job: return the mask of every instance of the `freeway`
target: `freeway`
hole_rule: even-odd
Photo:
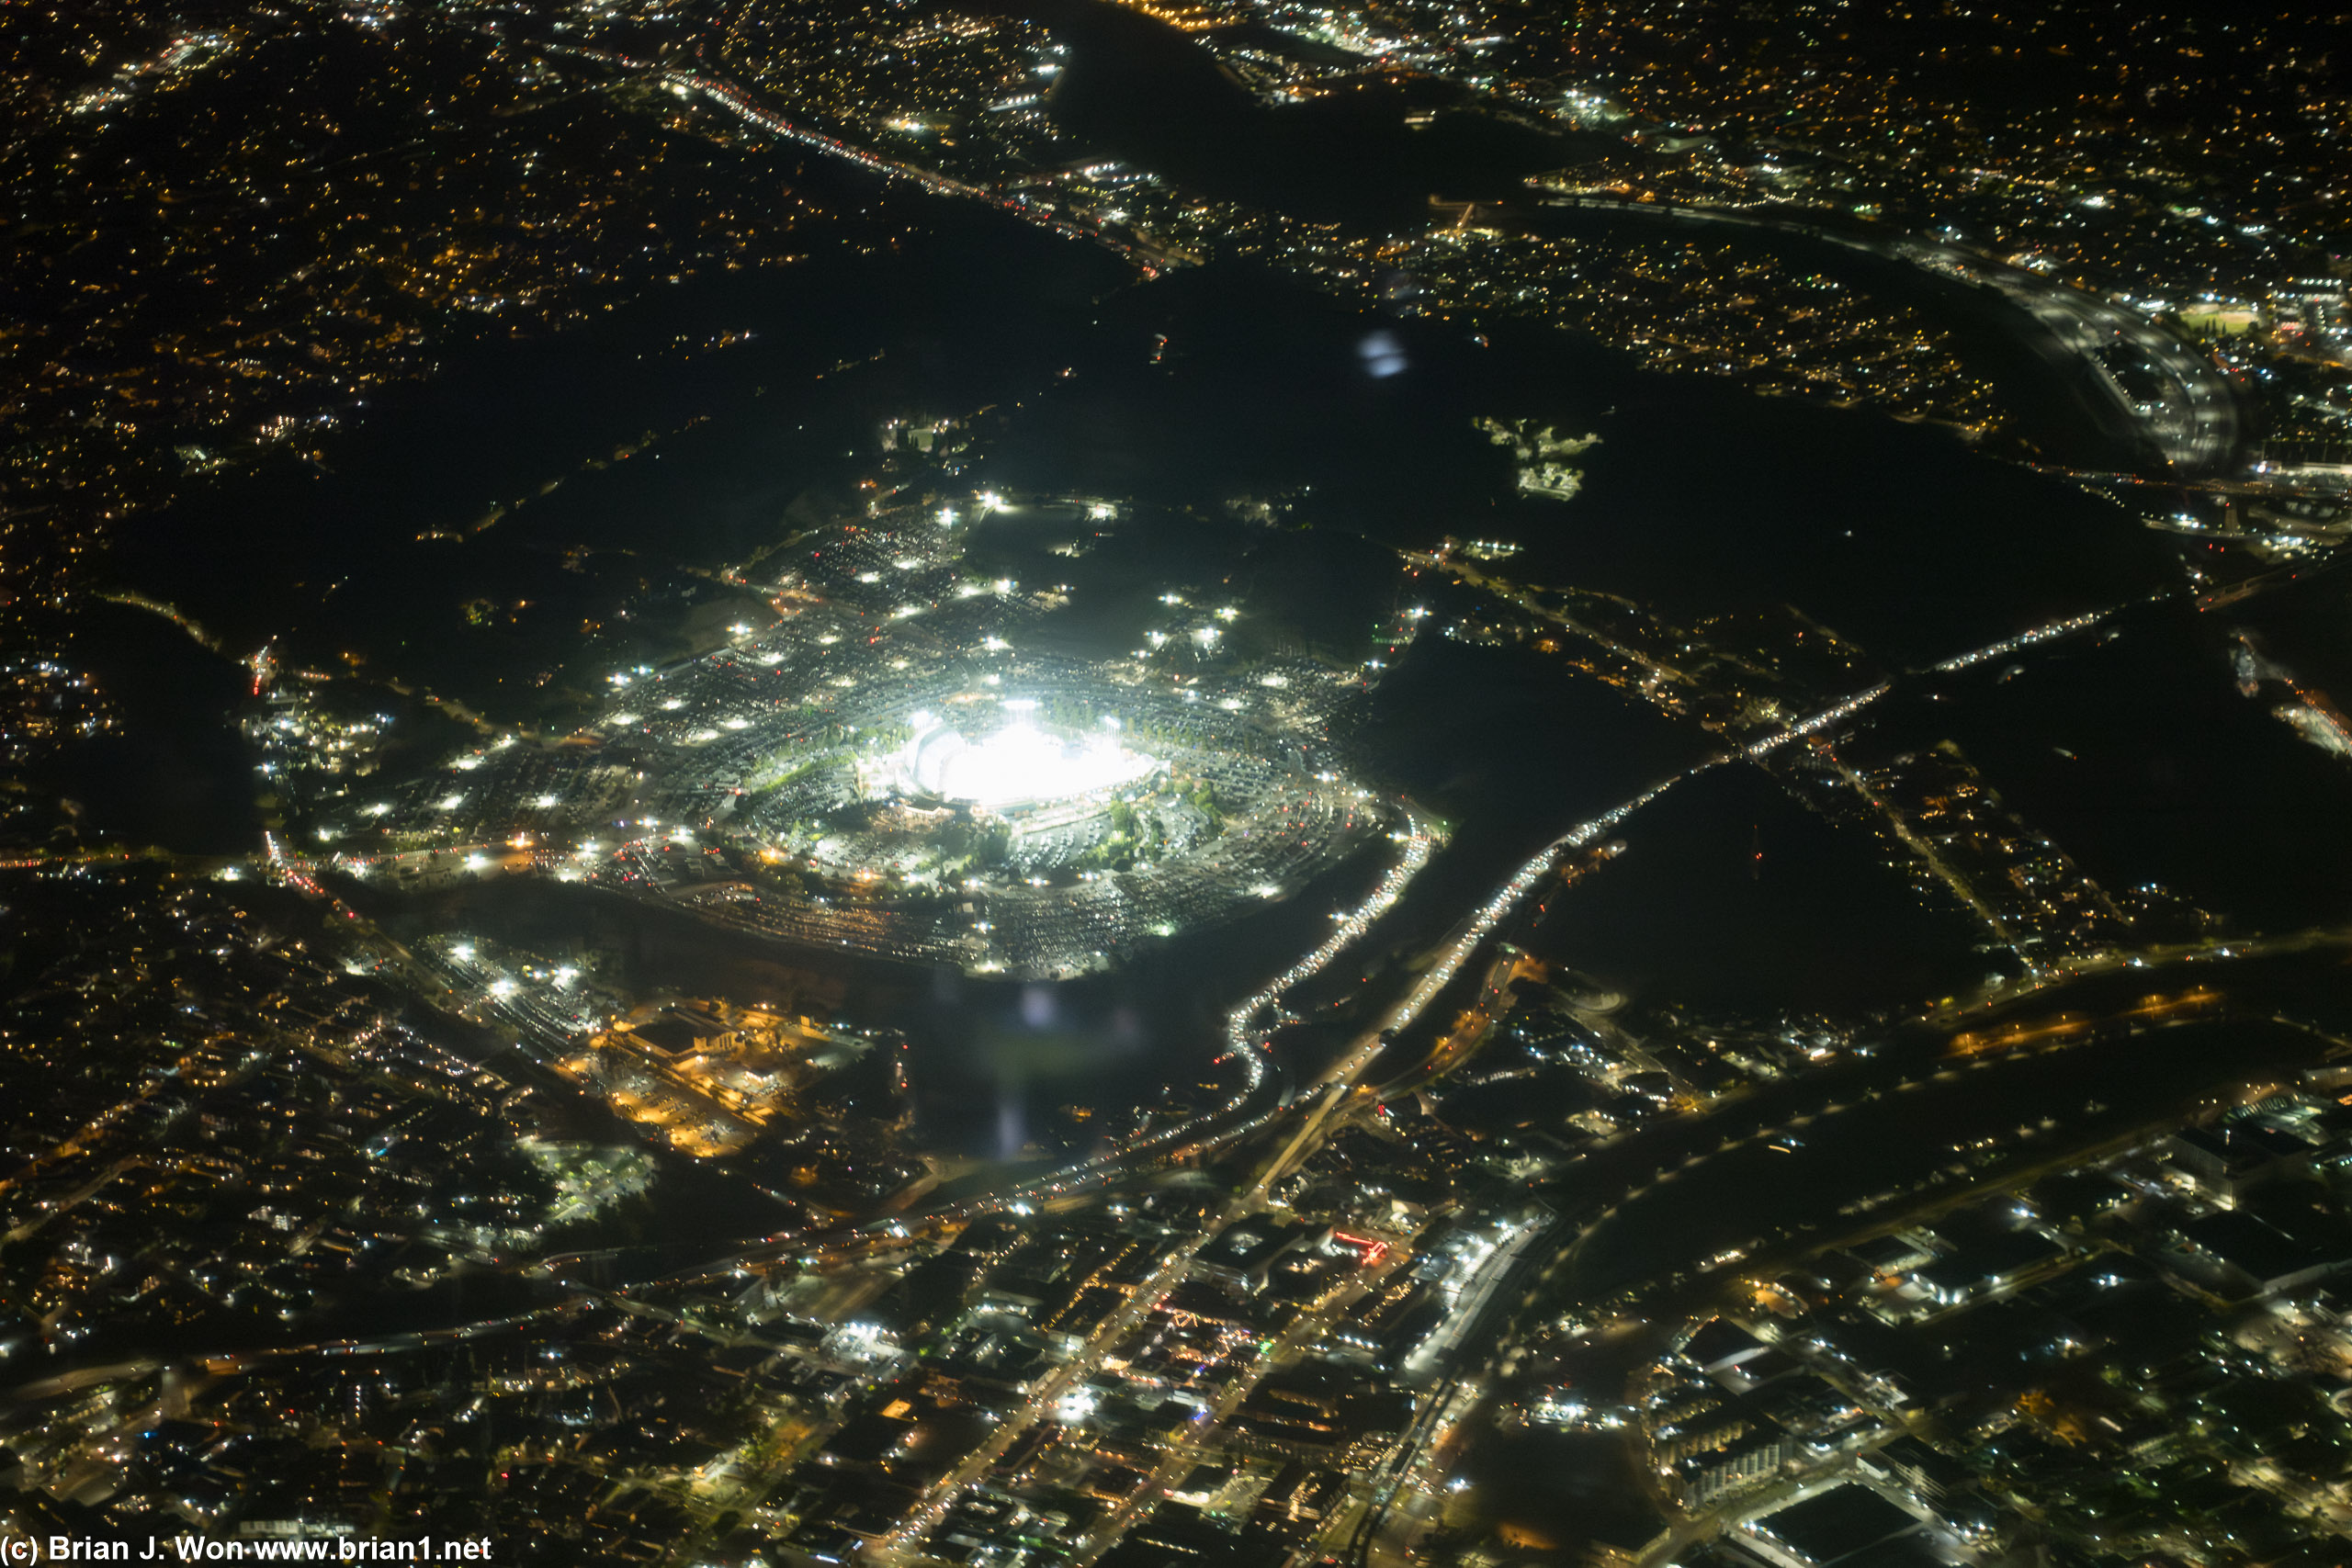
[[[2136,1072],[2164,1076],[2152,1055],[2169,1055],[2182,1069],[2229,1082],[2352,1055],[2352,1044],[2295,1020],[2251,1010],[2229,1025],[2233,1045],[2246,1030],[2278,1026],[2260,1054],[2217,1062],[2210,1042],[2191,1035],[2211,1027],[2216,993],[2199,984],[2178,996],[2118,1000],[2098,1027],[2007,1025],[1996,1035],[1960,1036],[1941,1054],[1889,1054],[1830,1082],[1798,1087],[1813,1098],[1766,1106],[1758,1095],[1630,1135],[1569,1170],[1581,1190],[1623,1193],[1597,1213],[1587,1204],[1580,1222],[1546,1257],[1489,1258],[1481,1297],[1498,1296],[1508,1280],[1526,1284],[1487,1363],[1506,1368],[1538,1324],[1557,1309],[1561,1286],[1586,1302],[1611,1292],[1573,1279],[1595,1234],[1606,1226],[1676,1235],[1690,1228],[1690,1192],[1680,1193],[1685,1214],[1627,1218],[1625,1211],[1657,1194],[1687,1190],[1714,1166],[1774,1147],[1835,1143],[1834,1126],[1928,1115],[1936,1138],[1951,1133],[1928,1103],[1937,1093],[1976,1091],[2007,1062],[2027,1070],[2075,1063],[2065,1085],[2088,1083],[2121,1109],[2079,1118],[2080,1125],[2013,1141],[2007,1162],[1913,1192],[1888,1194],[1895,1207],[1848,1205],[1810,1235],[1705,1259],[1691,1292],[1707,1289],[1707,1265],[1768,1273],[1774,1258],[1848,1243],[1994,1183],[2008,1188],[2143,1142],[2151,1128],[2177,1124],[2188,1080],[2143,1090],[2140,1106],[2125,1106],[2118,1070],[2128,1055]],[[1436,1457],[1450,1414],[1483,1396],[1487,1379],[1457,1359],[1431,1358],[1449,1376],[1425,1398],[1414,1427],[1324,1539],[1329,1551],[1350,1563],[1400,1562],[1441,1479]],[[2078,1102],[2077,1086],[2055,1094],[1998,1090],[1999,1122],[2016,1122],[2015,1102]],[[1643,1561],[1655,1565],[1716,1525],[1713,1514],[1682,1519],[1682,1530]],[[2352,945],[2352,932],[2310,933],[2276,952],[2300,955]],[[1819,1158],[1849,1181],[1868,1166],[1824,1148]],[[1642,1282],[1654,1282],[1683,1258],[1680,1251],[1643,1269]],[[1485,1314],[1485,1299],[1464,1315],[1455,1349]],[[1741,1171],[1731,1178],[1740,1192],[1758,1188],[1758,1178]],[[2174,964],[2210,962],[2210,953],[2178,953]],[[2062,1089],[2062,1078],[2047,1075],[2042,1089]],[[1700,1209],[1726,1201],[1719,1194],[1706,1197]],[[2119,1060],[2093,1060],[2094,1048]],[[1647,1180],[1634,1174],[1656,1163]]]
[[[1551,873],[1564,856],[1592,844],[1612,828],[1675,784],[1715,764],[1711,762],[1668,780],[1599,816],[1573,827],[1531,856],[1505,883],[1456,927],[1416,986],[1352,1041],[1350,1050],[1317,1080],[1316,1095],[1302,1124],[1265,1171],[1253,1194],[1259,1197],[1313,1149],[1330,1128],[1334,1114],[1357,1098],[1360,1081],[1384,1051],[1391,1036],[1410,1025],[1446,987],[1500,923]]]
[[[1845,1234],[1885,1228],[1910,1209],[1954,1201],[1960,1194],[2053,1159],[2073,1160],[2128,1132],[2176,1122],[2206,1098],[2250,1082],[2286,1081],[2346,1050],[2324,1031],[2257,1004],[2232,1010],[2205,985],[2163,998],[2119,995],[2116,985],[2088,985],[2103,999],[2095,1015],[2064,1013],[1962,1034],[1905,1032],[1871,1056],[1644,1129],[1594,1150],[1561,1175],[1569,1190],[1555,1200],[1579,1210],[1582,1224],[1544,1269],[1577,1300],[1590,1303],[1640,1294],[1679,1279],[1693,1288],[1729,1269],[1751,1274],[1775,1258],[1809,1252]]]
[[[1885,247],[1885,253],[1937,267],[1961,268],[1962,277],[1996,289],[2090,368],[2119,411],[2133,420],[2176,469],[2205,473],[2224,468],[2240,437],[2236,398],[2225,377],[2209,358],[2189,349],[2145,316],[2086,293],[1916,237]],[[2162,394],[2153,404],[2141,401],[2118,382],[2105,352],[2119,344],[2130,349],[2156,378]]]
[[[870,1561],[896,1564],[917,1557],[921,1541],[1022,1435],[1049,1416],[1062,1393],[1080,1386],[1182,1280],[1194,1258],[1229,1227],[1261,1210],[1274,1181],[1340,1123],[1334,1114],[1358,1098],[1359,1081],[1382,1055],[1386,1032],[1408,1025],[1440,995],[1502,921],[1567,853],[1589,844],[1686,774],[1679,775],[1571,829],[1536,852],[1461,924],[1417,984],[1318,1080],[1318,1092],[1296,1132],[1262,1168],[1258,1179],[1167,1255],[1119,1308],[1097,1326],[1078,1353],[1030,1389],[1019,1409],[927,1491],[896,1530],[876,1543]],[[1263,1010],[1277,1008],[1283,995],[1343,953],[1394,901],[1436,840],[1416,818],[1405,836],[1409,852],[1332,938],[1228,1014],[1228,1028],[1244,1032]],[[1499,1266],[1481,1278],[1449,1327],[1458,1340],[1469,1333],[1520,1257],[1524,1240],[1501,1250]],[[1122,1162],[1090,1161],[1046,1185],[1046,1192],[1057,1193],[1102,1179]],[[930,1223],[1009,1207],[1010,1199],[990,1198],[924,1217]],[[859,1235],[896,1229],[908,1222],[896,1218],[859,1227]],[[1279,1108],[1242,1123],[1245,1132],[1279,1114]],[[709,1269],[738,1269],[752,1252]],[[756,1250],[774,1252],[773,1239]]]
[[[1649,679],[1645,693],[1656,687],[1698,688],[1701,684],[1692,673],[1652,653],[1608,635],[1546,601],[1543,593],[1486,571],[1443,551],[1434,554],[1401,548],[1398,555],[1414,568],[1442,572],[1507,603],[1538,620],[1557,626],[1642,669]],[[2180,592],[2165,586],[2137,600],[2061,616],[1934,663],[1927,668],[1936,673],[1952,673],[2101,626],[2138,604],[2162,603]],[[1834,726],[1892,692],[1894,681],[1886,681],[1845,697],[1799,721],[1742,740],[1739,754],[1750,761],[1759,761],[1790,743]]]
[[[1080,1384],[1181,1279],[1193,1258],[1232,1224],[1261,1210],[1274,1181],[1314,1150],[1335,1127],[1335,1113],[1356,1099],[1360,1079],[1381,1055],[1388,1032],[1409,1024],[1446,987],[1499,924],[1550,872],[1563,855],[1589,844],[1678,781],[1669,780],[1595,818],[1572,828],[1532,856],[1458,928],[1422,978],[1318,1080],[1319,1092],[1296,1132],[1263,1167],[1257,1181],[1227,1205],[1218,1217],[1169,1254],[1151,1276],[1089,1339],[1081,1351],[1032,1391],[1019,1413],[924,1495],[922,1504],[872,1556],[876,1562],[898,1562],[952,1507],[956,1498],[1050,1409],[1061,1392]],[[1338,935],[1231,1014],[1233,1028],[1244,1028],[1261,1008],[1273,1006],[1290,987],[1318,971],[1355,941],[1371,922],[1374,904],[1385,909],[1403,889],[1401,881],[1385,884]],[[1457,1342],[1470,1331],[1532,1234],[1498,1251],[1499,1266],[1482,1278],[1448,1326]],[[1418,829],[1410,840],[1425,848],[1430,840]]]
[[[1069,238],[1098,244],[1138,266],[1148,277],[1181,262],[1175,254],[1116,237],[1093,225],[1071,220],[1023,194],[1004,194],[878,154],[870,149],[795,123],[763,106],[748,89],[717,73],[673,70],[660,71],[660,78],[680,93],[699,95],[767,132],[888,178],[912,182],[931,194],[983,202]]]
[[[1946,243],[1911,234],[1876,235],[1811,221],[1773,211],[1691,208],[1589,196],[1566,196],[1547,199],[1547,208],[1630,216],[1682,226],[1719,226],[1784,234],[1903,264],[1926,274],[1996,295],[2009,309],[2012,320],[2047,360],[2072,360],[2096,405],[2086,410],[2103,423],[2131,428],[2175,473],[2201,474],[2225,469],[2242,437],[2237,393],[2219,364],[2176,338],[2149,315]],[[2157,391],[2154,401],[2144,401],[2123,388],[2112,366],[2120,357],[2149,375]]]
[[[1059,1196],[1131,1169],[1138,1156],[1185,1157],[1238,1136],[1267,1122],[1281,1107],[1271,1107],[1252,1118],[1240,1115],[1267,1082],[1267,1043],[1258,1022],[1267,1014],[1279,1014],[1282,997],[1323,971],[1361,939],[1401,898],[1411,881],[1425,866],[1442,838],[1428,820],[1408,806],[1403,828],[1394,836],[1403,848],[1398,859],[1362,903],[1336,919],[1332,936],[1227,1011],[1224,1026],[1227,1057],[1242,1064],[1248,1083],[1221,1107],[1012,1190],[1016,1197]]]
[[[880,154],[869,148],[790,120],[765,105],[754,92],[708,65],[695,71],[662,65],[617,51],[556,43],[541,43],[546,52],[588,60],[650,77],[684,97],[701,97],[771,135],[891,180],[912,183],[932,195],[982,202],[1065,236],[1096,244],[1136,265],[1148,278],[1187,261],[1182,255],[1114,236],[1091,224],[1069,219],[1026,195],[997,191]],[[710,53],[706,37],[695,51],[707,63]]]
[[[1238,1221],[1258,1212],[1274,1181],[1331,1131],[1334,1111],[1356,1096],[1357,1081],[1380,1055],[1384,1032],[1414,1021],[1500,923],[1568,852],[1589,843],[1676,782],[1668,781],[1570,829],[1546,844],[1463,922],[1424,976],[1323,1077],[1305,1121],[1250,1186],[1214,1220],[1168,1253],[1147,1279],[1085,1341],[1081,1350],[1032,1388],[1016,1413],[928,1491],[894,1533],[879,1540],[870,1559],[883,1564],[906,1560],[967,1488],[1048,1413],[1064,1392],[1080,1385],[1182,1280],[1193,1258]],[[1404,885],[1424,865],[1436,837],[1419,818],[1408,818],[1407,854],[1329,940],[1230,1012],[1227,1026],[1240,1034],[1292,988],[1332,963],[1404,894]],[[1046,1183],[1044,1191],[1056,1195],[1105,1178],[1125,1161],[1089,1161]],[[1483,1284],[1455,1333],[1466,1333],[1500,1280],[1500,1271]],[[985,1199],[928,1219],[962,1218],[1007,1205],[1007,1199]],[[860,1229],[894,1228],[904,1220],[887,1220]]]

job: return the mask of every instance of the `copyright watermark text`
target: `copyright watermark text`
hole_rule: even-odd
[[[484,1563],[492,1559],[489,1537],[382,1539],[358,1536],[225,1538],[182,1535],[130,1541],[61,1534],[41,1535],[0,1535],[0,1568],[34,1568],[38,1565],[85,1562],[241,1563],[270,1562],[459,1563]]]

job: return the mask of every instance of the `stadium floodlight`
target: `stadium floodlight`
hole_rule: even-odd
[[[1120,745],[1114,730],[1087,736],[1064,736],[1039,728],[1023,711],[1006,726],[976,741],[944,725],[922,729],[906,749],[902,774],[915,790],[984,807],[1064,799],[1129,785],[1148,776],[1159,765],[1158,759]]]

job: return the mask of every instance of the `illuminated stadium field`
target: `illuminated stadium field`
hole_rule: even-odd
[[[1035,700],[1014,698],[1001,703],[1006,715],[997,727],[975,736],[922,711],[912,716],[916,733],[907,749],[901,780],[910,792],[978,807],[1001,808],[1062,800],[1134,785],[1161,770],[1159,760],[1120,745],[1114,719],[1099,734],[1075,735],[1050,731],[1035,721]]]
[[[718,918],[783,936],[1023,976],[1068,976],[1111,964],[1139,943],[1198,927],[1295,891],[1385,821],[1380,805],[1227,694],[1108,681],[1086,665],[1005,660],[925,685],[918,700],[871,709],[770,752],[721,821],[732,842],[800,880],[800,896],[720,897],[679,890]]]
[[[1091,660],[1026,650],[1034,629],[1066,596],[966,570],[963,535],[949,509],[840,526],[814,538],[770,590],[774,624],[739,626],[718,650],[667,667],[616,671],[604,711],[569,742],[473,748],[372,807],[355,806],[342,831],[382,844],[470,843],[471,850],[351,851],[336,859],[350,873],[416,887],[459,876],[529,871],[662,904],[790,942],[1023,977],[1069,976],[1110,966],[1146,945],[1286,897],[1394,825],[1395,809],[1350,779],[1323,738],[1361,689],[1358,674],[1298,656],[1233,661],[1216,647],[1234,607],[1205,607],[1179,635],[1150,632],[1130,657]]]

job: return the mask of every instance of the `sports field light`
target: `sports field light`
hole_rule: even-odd
[[[903,776],[916,790],[982,807],[1000,807],[1026,802],[1062,799],[1125,786],[1151,774],[1159,761],[1120,745],[1114,730],[1088,736],[1067,736],[1040,729],[1023,710],[1006,726],[976,741],[944,725],[922,728],[904,752]]]

